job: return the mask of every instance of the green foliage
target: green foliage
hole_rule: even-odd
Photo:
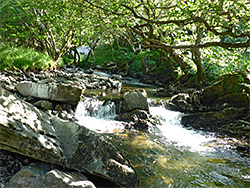
[[[96,49],[95,52],[95,63],[98,64],[103,64],[104,62],[108,62],[115,61],[117,59],[118,61],[118,58],[117,57],[113,58],[115,55],[114,51],[112,50],[110,45],[102,44],[103,45],[99,45]],[[93,56],[92,58],[91,56],[89,59],[90,62],[93,62],[94,60]]]
[[[56,64],[52,59],[52,58],[45,54],[40,52],[36,52],[35,50],[29,48],[19,47],[12,47],[6,44],[0,44],[0,70],[19,69],[26,71],[27,70],[37,70],[48,69],[55,66]]]
[[[222,48],[218,47],[214,47],[207,50],[206,50],[204,59],[203,60],[207,75],[208,78],[211,82],[215,80],[219,77],[225,74],[236,72],[242,72],[240,71],[250,70],[250,52],[245,49],[239,49],[229,50]]]
[[[147,66],[155,65],[152,59],[162,57],[162,51],[176,64],[172,71],[178,71],[180,76],[194,70],[201,73],[205,65],[206,72],[209,80],[213,80],[222,74],[235,71],[249,69],[249,52],[244,53],[243,47],[249,46],[249,32],[250,28],[249,5],[245,0],[190,0],[186,1],[172,0],[166,0],[162,1],[156,0],[147,1],[131,0],[112,0],[108,1],[98,0],[85,1],[61,0],[0,0],[0,40],[9,42],[12,44],[34,48],[41,51],[45,51],[56,61],[70,49],[85,44],[91,47],[94,42],[100,40],[101,44],[95,51],[95,60],[93,56],[88,60],[97,64],[101,64],[105,62],[115,61],[130,62],[130,72],[138,72],[145,68],[141,63],[145,57],[149,57],[150,61]],[[11,66],[22,67],[24,60],[20,58],[14,62],[5,64],[4,67]],[[142,51],[137,55],[133,54],[139,44],[142,46]],[[64,57],[65,64],[72,64],[73,60],[66,57]],[[82,61],[80,65],[87,66],[87,62]],[[239,46],[243,50],[236,50]],[[193,49],[199,49],[200,53]],[[157,68],[156,72],[161,69]],[[112,48],[108,44],[112,44]],[[225,50],[229,48],[233,50]],[[124,41],[127,41],[126,46]]]
[[[133,61],[129,68],[129,72],[132,74],[134,74],[142,71],[142,65],[140,60],[136,59],[137,60]]]
[[[95,60],[96,64],[101,64],[105,62],[109,62],[113,61],[117,62],[121,60],[121,61],[126,62],[132,61],[136,59],[137,58],[135,54],[131,51],[130,50],[129,48],[123,47],[120,48],[120,52],[118,49],[112,48],[111,47],[111,46],[106,44],[102,44],[97,47],[95,51]],[[91,56],[90,61],[93,61],[93,57],[92,58]]]
[[[74,61],[75,60],[67,55],[63,55],[65,56],[62,56],[62,61],[63,59],[64,64],[69,65],[73,64]]]
[[[14,0],[12,1],[0,0],[1,7],[0,8],[0,33],[3,37],[4,41],[12,42],[18,45],[35,48],[46,52],[56,61],[72,47],[81,45],[92,37],[97,29],[93,30],[92,25],[96,23],[95,18],[89,19],[92,13],[83,8],[84,3],[77,3],[72,0]]]

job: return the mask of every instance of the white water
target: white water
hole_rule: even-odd
[[[126,131],[123,123],[114,120],[115,115],[115,105],[111,102],[106,102],[93,98],[85,98],[85,100],[79,103],[76,112],[76,117],[80,124],[94,131],[101,133],[105,133],[106,138],[108,139],[120,149],[123,150],[136,167],[135,168],[140,174],[142,184],[142,188],[146,187],[153,188],[158,187],[162,188],[169,187],[194,187],[229,187],[243,187],[249,182],[250,172],[248,167],[250,163],[248,158],[243,158],[234,151],[230,149],[230,144],[227,140],[213,136],[205,136],[203,132],[185,128],[180,123],[182,113],[166,110],[163,106],[159,107],[150,107],[151,114],[157,116],[160,122],[159,124],[149,129],[148,132]],[[229,149],[226,149],[227,145],[229,145]]]
[[[116,116],[115,109],[115,105],[113,102],[109,102],[105,103],[105,101],[101,101],[95,98],[86,98],[78,104],[76,111],[75,116],[78,121],[78,123],[82,125],[91,130],[101,133],[109,133],[115,131],[113,130],[118,130],[123,128],[122,123],[117,121],[113,121]]]
[[[190,150],[195,151],[205,151],[213,149],[205,145],[212,141],[216,138],[208,137],[203,135],[197,131],[185,129],[180,123],[182,113],[168,110],[163,107],[150,107],[150,113],[155,116],[160,120],[161,124],[157,125],[151,131],[151,133],[160,136],[162,140],[166,140],[166,144],[170,143],[179,146],[184,146],[189,147]],[[124,126],[122,122],[116,121],[114,119],[116,115],[115,110],[115,105],[113,102],[109,102],[101,101],[96,98],[85,98],[77,107],[76,113],[75,115],[79,123],[80,124],[94,131],[101,133],[106,133],[121,132],[124,130]]]
[[[191,130],[189,130],[185,128],[180,124],[181,116],[183,115],[182,113],[168,110],[163,107],[150,107],[150,111],[153,116],[158,116],[156,117],[160,119],[161,125],[157,125],[157,127],[160,131],[160,134],[166,138],[167,142],[171,142],[179,146],[185,146],[190,147],[191,150],[196,151],[204,151],[211,150],[211,148],[205,146],[205,145],[214,140],[215,140],[215,138],[202,135],[202,134],[197,131]]]

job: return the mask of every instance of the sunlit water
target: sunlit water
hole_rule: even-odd
[[[91,98],[85,98],[78,106],[76,112],[76,117],[79,123],[86,127],[103,135],[121,150],[133,165],[141,180],[141,188],[156,187],[214,187],[250,187],[250,162],[249,158],[241,156],[230,148],[230,142],[237,142],[237,140],[232,138],[219,138],[204,132],[185,128],[180,125],[181,113],[167,110],[162,106],[154,107],[150,107],[151,114],[157,117],[159,121],[158,125],[150,127],[149,131],[125,130],[122,122],[113,120],[116,115],[114,103],[101,101]]]

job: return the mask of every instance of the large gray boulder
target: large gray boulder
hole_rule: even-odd
[[[16,174],[12,177],[10,181],[6,184],[6,188],[20,187],[39,188],[37,187],[46,188],[60,188],[58,187],[65,188],[95,188],[95,185],[91,182],[82,174],[78,172],[67,172],[54,168],[56,169],[50,169],[50,166],[42,163],[32,163],[32,164],[22,167],[22,169]]]
[[[137,187],[139,183],[139,180],[135,172],[129,163],[115,147],[98,134],[88,129],[73,122],[65,121],[51,115],[45,113],[39,110],[30,104],[21,100],[6,90],[0,87],[0,149],[2,149],[14,152],[46,162],[77,170],[81,172],[86,172],[103,177],[117,184],[128,187]]]
[[[78,87],[67,84],[51,83],[44,84],[40,83],[35,83],[28,81],[24,81],[19,83],[18,83],[16,87],[19,92],[20,93],[25,96],[31,96],[36,98],[52,100],[54,101],[69,102],[75,103],[79,102],[81,97],[82,91],[82,89]]]
[[[147,101],[147,95],[146,91],[143,91],[135,90],[133,91],[127,92],[123,95],[124,105],[125,111],[129,112],[136,109],[149,111],[149,105]]]

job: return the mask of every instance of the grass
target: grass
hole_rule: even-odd
[[[13,70],[18,69],[26,71],[31,71],[48,69],[56,66],[56,64],[52,59],[52,58],[44,53],[38,52],[37,53],[34,49],[21,47],[14,47],[4,43],[0,43],[0,70],[4,71],[5,70]]]

